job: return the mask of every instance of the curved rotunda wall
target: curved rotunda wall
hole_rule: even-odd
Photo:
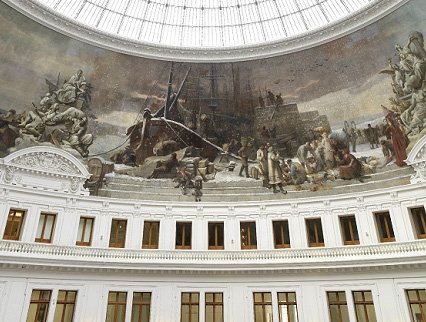
[[[379,130],[379,139],[385,139],[385,111],[382,106],[400,113],[410,104],[409,94],[415,89],[404,89],[405,83],[399,84],[401,93],[395,94],[392,85],[392,66],[404,64],[395,48],[396,44],[405,47],[413,31],[425,33],[423,1],[413,0],[376,23],[356,32],[315,48],[273,58],[246,62],[210,64],[175,63],[171,91],[178,92],[182,81],[186,79],[178,100],[179,109],[174,109],[169,118],[180,122],[218,146],[236,139],[238,146],[246,138],[254,138],[252,153],[263,143],[269,143],[281,153],[281,157],[295,160],[298,147],[307,141],[322,140],[320,131],[330,127],[338,141],[347,140],[341,129],[345,127],[356,132],[358,148],[356,155],[378,171],[365,182],[378,181],[390,186],[395,166],[383,167],[384,158],[380,148],[369,149],[367,126],[369,122]],[[127,146],[134,149],[137,145],[133,136],[141,129],[131,127],[144,119],[142,110],[147,107],[154,113],[165,103],[171,63],[129,56],[90,46],[52,31],[28,19],[2,3],[0,17],[2,45],[0,71],[2,76],[1,105],[3,112],[14,109],[18,115],[5,117],[14,121],[9,124],[12,131],[4,135],[0,153],[6,155],[15,150],[34,145],[55,145],[64,147],[78,157],[100,156],[106,159]],[[341,185],[327,180],[326,189],[321,186],[321,177],[313,175],[308,185],[302,185],[302,192],[327,194],[327,188],[333,195]],[[77,70],[82,70],[86,92],[81,91],[77,100],[65,81],[77,76]],[[176,130],[162,122],[163,127],[168,127],[165,137],[176,141],[179,148],[194,144],[193,137],[174,137]],[[224,175],[225,171],[220,171],[215,178],[217,185],[230,190],[239,186],[230,184],[239,172]],[[46,97],[47,92],[58,92],[56,99],[58,110],[48,110],[50,98]],[[138,171],[121,171],[146,178],[151,174],[154,166]],[[355,179],[347,188],[356,191],[382,187],[374,184],[359,188]],[[411,133],[411,146],[421,135],[424,123]],[[48,121],[43,123],[33,119],[34,106],[40,106],[41,118]],[[283,100],[278,106],[267,99],[268,91]],[[260,181],[246,180],[242,186],[261,186]],[[338,177],[338,167],[334,166],[334,171],[328,174],[328,179]],[[149,156],[156,141],[150,140],[146,150]],[[395,171],[395,177],[401,178],[408,174]],[[162,136],[151,129],[147,136]],[[265,190],[261,190],[261,198],[270,196]],[[409,47],[416,52],[418,46],[412,42]],[[218,170],[226,169],[225,158]],[[205,200],[220,200],[206,195]],[[69,109],[70,105],[82,111]],[[248,158],[255,160],[253,153]],[[264,126],[268,132],[265,138]],[[389,57],[393,65],[389,67]]]
[[[409,146],[400,148],[402,141],[389,139],[399,152],[405,152],[406,165],[393,160],[385,165],[382,149],[370,145],[363,129],[369,124],[383,130],[384,115],[398,116],[412,103],[408,87],[421,87],[389,73],[406,63],[395,49],[396,43],[404,47],[412,37],[410,48],[421,56],[420,33],[426,33],[424,0],[412,0],[398,10],[369,27],[321,46],[289,55],[247,62],[211,64],[174,63],[172,89],[176,92],[191,67],[176,108],[171,109],[167,126],[176,130],[178,121],[189,127],[195,110],[196,125],[186,138],[211,149],[220,156],[212,162],[216,171],[206,174],[200,203],[191,194],[183,196],[171,178],[151,178],[157,161],[168,156],[144,158],[137,167],[102,161],[108,172],[102,185],[94,189],[86,167],[93,173],[91,158],[102,157],[107,160],[116,150],[140,142],[138,137],[127,138],[126,133],[143,134],[143,124],[150,126],[147,138],[154,137],[155,119],[141,123],[148,106],[153,114],[164,105],[171,62],[133,57],[90,46],[52,31],[26,18],[0,2],[0,102],[2,128],[0,139],[0,315],[7,321],[26,321],[35,303],[30,299],[36,290],[48,291],[46,322],[56,322],[54,315],[60,307],[60,291],[77,291],[73,321],[106,321],[110,292],[125,292],[126,321],[130,321],[134,292],[151,293],[150,321],[180,322],[184,292],[199,294],[199,321],[205,322],[206,293],[222,293],[225,322],[255,321],[254,294],[263,293],[272,298],[270,306],[272,321],[279,321],[279,293],[294,293],[300,322],[319,322],[331,320],[327,292],[344,292],[350,322],[357,322],[355,292],[371,295],[370,306],[379,322],[406,322],[418,317],[410,308],[408,291],[426,292],[424,228],[426,140],[423,122],[409,133]],[[237,176],[242,160],[215,147],[235,139],[241,143],[254,138],[254,147],[268,142],[286,158],[300,161],[294,151],[306,140],[315,141],[315,134],[331,132],[340,141],[346,120],[349,128],[361,130],[353,155],[366,164],[361,178],[342,180],[338,165],[309,175],[309,182],[286,184],[287,194],[274,194],[257,179]],[[224,224],[223,249],[209,249],[209,226]],[[146,230],[154,221],[159,223],[158,243],[144,243]],[[289,242],[276,243],[275,222],[288,226]],[[346,217],[358,231],[347,244],[342,222]],[[177,237],[181,224],[191,225],[190,245]],[[266,97],[268,89],[275,95],[282,94],[283,103],[271,104]],[[247,243],[246,226],[255,229],[256,243]],[[310,240],[311,232],[323,234],[323,239]],[[81,226],[89,227],[91,222],[90,237],[82,233]],[[423,63],[417,60],[416,73],[421,76]],[[249,169],[256,168],[255,157],[250,156]],[[76,99],[73,95],[76,88],[85,94]],[[228,171],[230,160],[236,163],[236,170]],[[118,235],[113,233],[121,224],[126,228]],[[418,106],[425,106],[418,95]],[[270,131],[267,139],[263,126]],[[275,126],[276,138],[270,135]]]

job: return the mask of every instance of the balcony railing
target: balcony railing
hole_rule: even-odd
[[[192,270],[196,269],[205,270],[220,270],[235,269],[239,270],[266,269],[316,269],[338,267],[353,267],[393,265],[399,265],[409,263],[426,263],[426,239],[410,242],[392,243],[369,245],[308,249],[296,249],[235,251],[149,250],[135,250],[51,245],[10,241],[0,241],[0,255],[2,264],[13,263],[49,266],[98,267],[140,269],[167,269]]]

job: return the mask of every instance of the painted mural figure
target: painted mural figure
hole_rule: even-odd
[[[365,133],[370,145],[370,147],[371,149],[378,148],[379,140],[377,129],[372,127],[371,124],[367,124],[367,129],[365,129]]]
[[[63,104],[67,104],[74,103],[81,94],[85,92],[86,80],[83,74],[83,70],[79,70],[72,76],[71,76],[69,80],[63,84],[62,88],[58,89],[55,93],[59,102]]]
[[[386,163],[388,163],[392,161],[394,157],[394,151],[392,143],[388,140],[381,140],[382,152],[386,160]]]
[[[241,167],[239,172],[239,176],[242,176],[243,171],[245,171],[245,174],[247,178],[249,178],[248,165],[249,152],[249,148],[247,144],[245,144],[239,149],[238,154],[240,156],[241,160]]]
[[[322,139],[321,144],[323,146],[324,156],[324,161],[326,169],[330,170],[330,169],[334,168],[335,163],[334,152],[333,148],[330,141],[329,134],[325,131],[322,135]]]
[[[300,146],[297,151],[297,157],[302,166],[305,167],[307,162],[308,153],[310,153],[313,157],[315,153],[313,149],[309,142],[306,142],[306,143]]]
[[[173,152],[170,156],[170,158],[164,161],[160,161],[157,166],[154,170],[152,174],[149,178],[157,178],[161,174],[167,173],[171,173],[171,171],[179,165],[179,161],[177,159],[177,154]]]
[[[425,126],[426,122],[426,98],[423,89],[422,89],[412,94],[411,103],[408,109],[405,110],[400,116],[401,120],[407,129],[407,134],[416,134],[420,132]]]
[[[41,140],[42,136],[43,136],[46,126],[43,120],[40,115],[37,111],[37,108],[36,111],[31,111],[24,113],[25,116],[21,123],[17,126],[22,129],[19,131],[23,134],[30,134],[34,136],[36,140]]]
[[[258,150],[257,151],[257,161],[259,162],[258,166],[259,172],[261,176],[263,185],[265,187],[269,187],[268,178],[268,152],[267,152],[265,144],[261,144]]]
[[[280,156],[278,152],[271,147],[269,147],[268,152],[268,167],[269,183],[273,189],[273,193],[278,193],[277,186],[284,195],[288,192],[283,188],[283,183],[284,179],[282,173],[282,172],[279,161],[280,161]]]
[[[305,168],[299,163],[297,162],[293,162],[291,159],[287,159],[287,164],[290,170],[290,174],[292,182],[295,185],[300,185],[304,183],[307,179],[307,176]]]
[[[344,154],[343,158],[342,165],[339,166],[339,174],[341,179],[348,180],[359,178],[361,175],[361,163],[359,162],[355,156],[349,153],[349,149],[344,149]]]
[[[402,166],[406,165],[404,160],[406,160],[407,156],[406,150],[409,143],[409,141],[400,124],[392,112],[386,116],[386,120],[389,126],[391,134],[391,138],[395,156],[395,164],[401,167]]]
[[[201,200],[202,195],[203,195],[202,191],[203,185],[203,178],[200,176],[196,176],[194,182],[194,190],[193,194],[195,198],[195,202],[200,202]]]

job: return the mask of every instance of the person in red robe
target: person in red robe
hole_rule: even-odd
[[[405,161],[407,157],[406,149],[408,148],[409,140],[403,129],[393,113],[391,112],[386,115],[386,121],[389,127],[390,134],[395,156],[395,164],[401,167],[406,165]]]

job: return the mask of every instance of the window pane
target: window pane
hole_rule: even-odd
[[[51,290],[33,290],[32,292],[30,304],[29,309],[27,315],[27,322],[46,322],[50,302]]]

